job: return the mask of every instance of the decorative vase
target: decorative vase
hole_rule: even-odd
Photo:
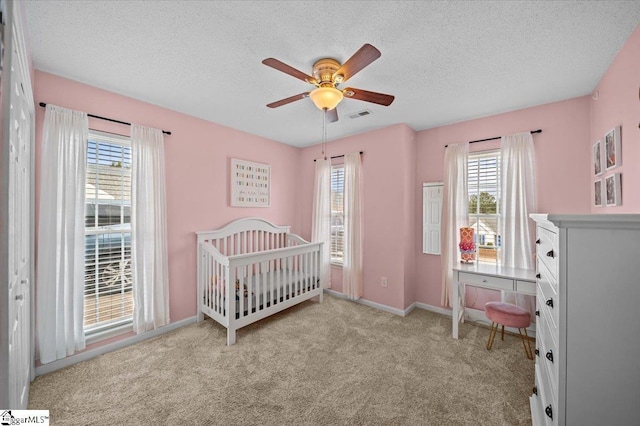
[[[460,230],[460,241],[459,245],[461,256],[461,262],[466,263],[470,263],[476,261],[476,248],[474,240],[474,228],[468,227],[461,227]]]

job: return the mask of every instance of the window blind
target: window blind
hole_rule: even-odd
[[[331,262],[341,264],[343,260],[344,234],[344,165],[332,166],[331,173]]]
[[[500,150],[469,154],[468,162],[469,225],[475,229],[476,248],[478,260],[484,262],[499,263],[502,243],[499,229],[501,224],[500,211]]]
[[[84,328],[86,334],[102,331],[131,321],[133,309],[133,302],[131,264],[131,150],[128,138],[98,132],[90,131],[87,152],[87,168],[85,224],[85,247]]]

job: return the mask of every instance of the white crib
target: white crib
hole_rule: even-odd
[[[244,218],[231,222],[219,230],[197,232],[197,320],[202,321],[205,314],[227,328],[227,345],[233,345],[236,339],[236,330],[301,302],[317,296],[318,302],[322,302],[322,287],[319,279],[322,243],[310,243],[290,232],[290,226],[276,226],[265,220],[257,218]]]

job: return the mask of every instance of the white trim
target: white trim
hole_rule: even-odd
[[[415,305],[418,308],[444,315],[451,317],[452,315],[452,310],[447,308],[439,307],[419,302],[416,302]]]
[[[352,300],[342,293],[336,291],[332,289],[324,289],[324,292],[336,297],[367,306],[399,316],[406,316],[407,310],[403,310],[391,307],[381,304],[363,299]]]
[[[36,367],[36,377],[45,374],[73,365],[77,363],[91,359],[97,356],[141,342],[150,338],[156,337],[165,333],[196,322],[196,315],[157,329],[141,334],[135,335],[131,337],[86,351],[46,364]]]
[[[120,325],[108,327],[108,328],[98,331],[86,332],[85,335],[86,344],[88,345],[119,335],[128,333],[133,331],[132,319],[130,317],[127,321]]]
[[[465,312],[464,319],[469,322],[489,327],[491,326],[491,322],[486,317],[484,310],[465,307],[464,312]],[[446,308],[438,307],[418,302],[416,302],[415,307],[451,317],[452,315],[452,310]],[[533,321],[527,329],[528,337],[535,337],[536,325]],[[505,330],[518,335],[518,330],[510,327],[505,327]]]
[[[491,327],[491,322],[486,318],[485,311],[471,308],[465,308],[465,320],[470,322],[483,325],[487,327]],[[535,337],[536,327],[536,323],[531,321],[531,325],[526,329],[529,337]],[[507,331],[517,335],[518,333],[518,328],[505,327],[505,331]]]
[[[407,317],[406,316],[413,311],[416,306],[416,303],[414,302],[408,307],[404,309],[404,311],[403,316]]]
[[[385,305],[363,299],[353,300],[349,299],[346,295],[331,289],[324,289],[325,292],[333,296],[354,302],[377,309],[400,316],[405,317],[416,308],[425,310],[450,317],[452,317],[452,310],[447,308],[439,307],[419,302],[415,302],[408,307],[402,310]],[[484,310],[481,310],[467,307],[465,310],[464,320],[469,322],[490,327],[491,324],[486,317]],[[529,336],[535,338],[536,323],[532,322],[530,327],[526,328]],[[518,334],[518,330],[514,328],[505,327],[505,330],[514,334]]]

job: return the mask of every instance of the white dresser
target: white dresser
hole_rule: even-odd
[[[536,223],[537,323],[535,381],[534,392],[530,399],[533,425],[640,425],[640,215],[623,214],[611,215],[546,215],[534,214],[530,216]]]

